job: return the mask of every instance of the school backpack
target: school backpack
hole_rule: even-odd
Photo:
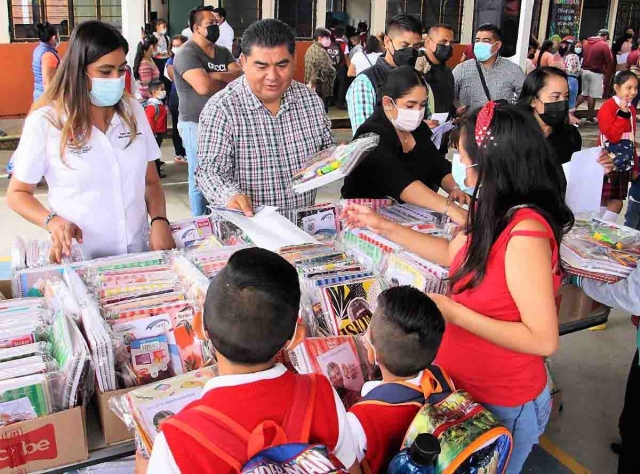
[[[236,472],[240,474],[294,473],[299,474],[325,473],[330,474],[347,474],[339,460],[334,457],[326,446],[319,444],[308,444],[314,411],[317,383],[316,374],[303,375],[296,375],[292,404],[281,425],[269,420],[262,422],[250,432],[224,414],[212,408],[204,406],[193,407],[208,423],[207,436],[178,420],[174,417],[167,419],[163,423],[172,425],[215,456],[225,461]],[[214,443],[212,439],[225,440],[225,447]]]
[[[417,414],[408,429],[399,451],[411,446],[419,434],[430,433],[437,437],[440,443],[441,452],[437,459],[435,470],[436,474],[474,474],[481,472],[501,474],[505,472],[511,452],[513,443],[512,435],[486,408],[474,401],[466,391],[455,389],[450,379],[439,366],[433,365],[424,371],[421,383],[423,406]],[[388,383],[380,386],[370,392],[362,401],[394,405],[415,401],[418,390],[406,384],[398,383]]]

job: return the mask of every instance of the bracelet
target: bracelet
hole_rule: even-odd
[[[452,202],[453,201],[449,198],[447,198],[447,200],[443,214],[448,217],[448,210]]]
[[[165,217],[161,216],[155,216],[157,217],[152,218],[150,222],[150,226],[152,226],[155,221],[162,221],[167,223],[167,225],[170,225],[170,221]]]
[[[48,225],[54,218],[58,216],[59,215],[55,212],[51,212],[46,218],[44,222],[44,228],[47,229]]]

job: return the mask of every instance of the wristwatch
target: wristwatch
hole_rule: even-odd
[[[59,215],[55,212],[51,212],[46,218],[44,222],[44,228],[47,229],[48,225],[50,222],[52,220]]]

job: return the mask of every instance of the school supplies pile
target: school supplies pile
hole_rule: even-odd
[[[48,415],[55,412],[72,408],[87,401],[93,392],[93,372],[88,349],[78,327],[62,307],[52,313],[44,298],[23,298],[3,301],[0,305],[0,426]]]
[[[380,136],[372,134],[366,134],[348,144],[330,147],[314,155],[307,166],[295,174],[292,179],[294,192],[301,193],[315,189],[348,176],[368,154],[378,146]]]
[[[381,208],[377,211],[380,215],[393,222],[413,229],[419,232],[451,239],[459,227],[445,215],[437,213],[428,209],[409,204],[396,204],[389,207]]]
[[[123,421],[131,430],[135,430],[140,437],[147,451],[151,452],[153,444],[163,421],[179,412],[191,402],[200,398],[203,389],[207,381],[218,375],[217,366],[203,368],[164,380],[146,385],[135,389],[119,397],[112,397],[109,401],[109,406]]]
[[[250,245],[240,245],[236,246],[228,246],[218,249],[194,250],[190,252],[188,256],[201,273],[207,278],[210,279],[214,277],[227,263],[230,257],[236,252],[241,249],[250,247]]]
[[[578,218],[573,228],[564,238],[561,247],[561,256],[565,269],[569,273],[603,281],[614,282],[622,278],[626,278],[637,265],[640,258],[640,232],[629,228],[594,217]]]
[[[364,383],[374,379],[374,367],[367,359],[367,351],[361,338],[356,336],[342,336],[338,337],[308,338],[288,353],[292,364],[298,373],[307,374],[313,373],[325,375],[334,387],[345,404],[347,409],[358,401],[360,397],[360,392]]]
[[[285,248],[279,252],[283,257],[296,267],[300,275],[301,287],[303,295],[303,315],[307,328],[307,334],[320,337],[363,334],[367,330],[374,310],[377,306],[377,297],[387,287],[379,274],[367,269],[360,263],[332,247],[320,245],[304,245]]]
[[[112,390],[114,380],[119,376],[118,386],[128,387],[142,385],[167,378],[200,368],[208,354],[203,342],[196,338],[193,327],[194,320],[201,310],[201,305],[208,282],[187,259],[179,255],[172,256],[161,252],[150,252],[141,254],[101,259],[89,262],[85,279],[96,300],[101,317],[106,323],[111,334],[111,349],[102,347],[110,343],[104,336],[105,326],[96,320],[95,310],[88,310],[89,326],[103,328],[101,340],[91,344],[93,356],[99,359],[95,364],[106,370],[101,386]]]
[[[17,236],[12,243],[11,252],[12,270],[17,271],[29,268],[36,268],[51,265],[50,254],[52,246],[51,242],[47,240],[25,239]],[[62,263],[68,264],[83,261],[85,258],[81,249],[81,246],[74,242],[71,247],[71,255],[62,257]]]
[[[336,204],[327,203],[303,208],[297,210],[296,219],[296,225],[301,229],[321,242],[333,242],[335,239],[340,228],[339,215],[340,211]]]
[[[447,280],[449,273],[447,268],[428,261],[412,253],[403,251],[389,255],[384,276],[388,284],[392,286],[402,286],[406,285],[414,287],[425,293],[431,293],[446,294],[448,290]]]
[[[172,223],[170,225],[177,248],[182,249],[200,249],[217,248],[229,245],[237,245],[243,243],[249,243],[250,239],[245,235],[243,231],[233,224],[214,213],[210,216],[195,217]]]

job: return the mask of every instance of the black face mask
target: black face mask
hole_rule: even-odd
[[[399,50],[395,50],[392,56],[395,63],[397,67],[405,66],[409,66],[414,67],[418,56],[418,51],[412,47],[407,47]]]
[[[205,37],[208,41],[212,43],[216,43],[218,40],[220,35],[219,26],[217,25],[209,25],[207,28],[207,33]]]
[[[544,122],[551,127],[555,127],[565,123],[568,117],[569,105],[568,100],[563,100],[558,102],[548,103],[544,103],[544,113],[539,115],[543,122]]]
[[[451,45],[438,44],[433,54],[436,59],[441,63],[446,63],[451,57],[453,53],[453,49]]]

